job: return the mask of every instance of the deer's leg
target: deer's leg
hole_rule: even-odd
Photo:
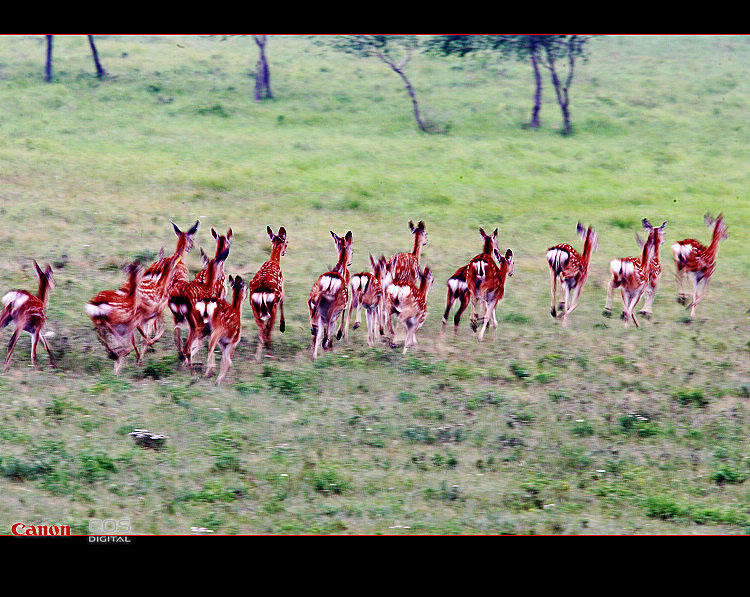
[[[652,315],[653,304],[655,296],[656,288],[651,286],[648,286],[645,291],[645,302],[643,308],[639,312],[639,314],[643,315],[648,319]]]
[[[484,307],[484,311],[483,322],[482,327],[477,337],[478,341],[482,341],[488,324],[492,316],[490,304],[484,301],[481,302]]]
[[[457,337],[460,320],[463,313],[468,306],[469,301],[466,292],[459,297],[460,302],[459,307],[454,317],[454,335]]]
[[[496,308],[499,301],[497,301],[492,305],[491,312],[491,320],[493,327],[493,341],[496,341],[497,339],[498,322],[496,316]]]
[[[283,296],[279,299],[280,320],[279,325],[279,331],[284,334],[285,328],[285,319],[283,305],[284,305]]]
[[[6,357],[5,363],[5,367],[4,371],[7,372],[9,368],[9,365],[13,351],[20,335],[22,329],[17,321],[16,327],[11,337],[8,348],[8,353]]]
[[[56,367],[55,362],[48,344],[46,340],[43,335],[40,334],[40,338],[43,344],[43,345],[48,353],[50,361],[50,363],[53,368]]]
[[[361,321],[360,316],[360,305],[356,293],[352,292],[352,296],[349,307],[348,312],[347,318],[350,319],[352,310],[356,310],[355,315],[355,320],[352,329],[359,329]]]
[[[696,276],[696,280],[694,283],[694,296],[693,301],[687,308],[691,308],[690,318],[694,317],[695,309],[696,305],[702,301],[706,297],[708,288],[709,278],[704,277],[699,281]]]
[[[344,342],[348,341],[348,335],[350,320],[351,309],[345,306],[344,310],[347,312],[345,313],[342,312],[341,316],[341,320],[343,327],[343,332]],[[336,339],[340,339],[341,329],[340,329]],[[357,310],[357,315],[359,315],[359,307]],[[354,299],[350,299],[351,302]]]
[[[318,352],[320,347],[322,343],[324,332],[324,327],[323,323],[322,318],[318,317],[318,323],[317,321],[316,331],[313,348],[313,360],[317,359]]]
[[[675,274],[675,279],[678,292],[677,302],[682,305],[686,305],[688,301],[687,299],[687,295],[685,291],[685,276],[686,278],[685,270],[677,267]]]
[[[225,377],[231,366],[232,361],[231,359],[233,348],[230,344],[221,347],[222,356],[219,374],[217,378],[216,385],[220,384]]]
[[[614,278],[610,278],[607,287],[607,296],[604,309],[602,313],[605,317],[611,317],[612,304],[613,300],[614,282]]]
[[[368,332],[368,344],[371,348],[374,346],[375,332],[375,326],[376,308],[365,308],[365,315],[367,324]],[[359,308],[356,313],[359,317]]]
[[[37,366],[36,365],[36,360],[37,346],[39,339],[39,334],[40,336],[39,329],[31,333],[31,362],[33,367]]]
[[[204,377],[208,378],[213,371],[215,367],[215,348],[218,343],[219,339],[219,333],[215,331],[211,335],[209,341],[208,350],[208,354],[206,362],[206,370],[204,374]],[[225,358],[222,355],[222,365]]]
[[[552,302],[550,313],[553,318],[557,317],[556,306],[557,284],[557,275],[554,270],[550,267],[551,288]]]
[[[441,338],[443,335],[444,337],[447,321],[449,314],[455,300],[455,298],[452,290],[449,286],[446,303],[446,306],[442,320]]]

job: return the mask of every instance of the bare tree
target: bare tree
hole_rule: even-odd
[[[270,73],[267,61],[265,50],[267,42],[267,35],[252,35],[253,38],[259,49],[259,56],[256,67],[257,66],[255,78],[255,93],[254,98],[256,102],[261,102],[264,98],[273,99],[273,96],[270,85]]]
[[[348,35],[344,36],[337,36],[330,42],[335,49],[365,57],[374,56],[390,67],[403,81],[412,103],[414,115],[419,128],[422,132],[428,132],[421,115],[416,93],[413,86],[405,73],[405,68],[411,59],[418,45],[417,36],[409,35]]]
[[[46,52],[45,75],[45,81],[50,82],[52,79],[52,66],[53,44],[53,35],[46,35]],[[87,35],[88,40],[92,53],[98,79],[99,78],[104,78],[107,74],[101,65],[95,43],[92,35]]]

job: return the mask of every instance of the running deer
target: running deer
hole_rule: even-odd
[[[12,354],[21,332],[25,331],[31,334],[31,358],[32,366],[36,366],[36,353],[37,345],[40,338],[48,353],[51,366],[55,366],[51,351],[45,338],[42,334],[42,330],[46,322],[46,309],[50,292],[56,287],[51,266],[47,265],[43,271],[34,259],[34,268],[39,280],[37,295],[35,296],[25,290],[13,290],[5,294],[2,298],[2,302],[5,307],[0,317],[0,329],[6,327],[11,321],[16,325],[9,344],[4,371],[8,371]]]
[[[192,250],[194,243],[193,239],[199,225],[199,220],[187,231],[183,232],[170,220],[177,238],[175,252],[169,257],[161,257],[145,270],[139,289],[141,299],[140,306],[142,322],[138,327],[138,332],[144,337],[145,347],[151,346],[163,335],[165,328],[161,323],[161,317],[170,297],[175,294],[175,289],[188,282],[188,271],[183,261],[184,254]],[[154,337],[148,335],[152,327],[154,331]]]
[[[134,349],[139,363],[141,359],[141,355],[138,350],[135,339],[135,331],[143,322],[140,312],[141,298],[140,288],[143,275],[143,268],[139,262],[135,261],[127,267],[128,281],[119,290],[109,290],[100,292],[83,307],[94,324],[98,338],[108,352],[109,356],[115,360],[115,373],[119,374],[124,358]],[[115,347],[111,346],[106,337],[107,331],[115,339]],[[128,347],[128,343],[132,344],[132,348]]]
[[[182,285],[168,300],[168,306],[173,315],[175,322],[175,342],[179,333],[179,328],[187,326],[189,331],[184,346],[178,345],[182,359],[187,368],[192,371],[192,358],[199,349],[201,341],[205,336],[205,323],[203,319],[204,314],[197,309],[197,303],[203,299],[222,298],[220,292],[216,286],[216,282],[224,273],[224,264],[229,253],[228,245],[220,254],[209,260],[201,250],[202,255],[206,261],[205,274],[202,281],[195,280]]]
[[[563,326],[567,326],[567,317],[578,305],[581,290],[587,278],[591,255],[598,247],[598,237],[590,225],[586,230],[579,221],[577,227],[577,232],[584,242],[582,255],[578,253],[570,244],[562,243],[548,249],[546,256],[550,270],[552,301],[551,314],[553,318],[558,316],[556,309],[557,282],[559,277],[563,299],[558,309],[562,311],[562,318]]]
[[[653,304],[658,284],[661,274],[661,269],[659,253],[660,246],[664,244],[664,234],[665,222],[659,227],[652,226],[648,219],[644,218],[642,222],[643,227],[649,232],[646,242],[652,242],[652,254],[648,270],[649,276],[645,291],[645,300],[644,307],[638,312],[647,319],[651,318],[653,310]],[[615,278],[611,277],[609,282],[607,292],[607,298],[603,314],[606,318],[611,316],[612,299],[613,291],[616,286],[613,286]],[[643,252],[645,248],[645,242],[635,233],[636,242]],[[623,310],[621,318],[625,320],[625,313]]]
[[[226,249],[230,248],[233,232],[231,226],[225,235],[219,235],[212,226],[210,230],[213,237],[216,241],[216,248],[214,258],[215,259]],[[225,277],[223,268],[215,280],[214,289],[212,296],[225,298],[227,293],[225,281]],[[201,248],[202,258],[205,267],[195,275],[194,281],[204,283],[208,272],[208,264],[209,262]]]
[[[379,328],[380,335],[383,336],[383,300],[384,296],[382,284],[385,267],[385,258],[381,256],[380,260],[375,260],[372,255],[368,255],[373,269],[372,273],[368,272],[363,272],[351,275],[351,300],[347,319],[350,319],[352,310],[356,308],[356,317],[352,329],[357,329],[360,324],[360,306],[364,309],[368,328],[368,345],[374,347],[376,322]]]
[[[237,345],[240,341],[242,329],[242,305],[248,290],[240,276],[234,278],[230,275],[228,279],[229,285],[232,290],[232,302],[228,303],[224,298],[217,297],[201,300],[196,303],[196,309],[203,317],[203,322],[209,329],[209,338],[208,355],[204,377],[209,377],[215,367],[215,357],[214,350],[218,344],[222,354],[219,374],[216,381],[217,385],[221,383],[231,366],[231,358]]]
[[[348,231],[344,237],[340,237],[331,231],[338,251],[338,260],[335,266],[329,271],[321,275],[313,285],[308,301],[310,316],[311,332],[315,339],[313,346],[313,359],[316,359],[320,346],[325,350],[331,349],[333,344],[333,331],[339,318],[346,310],[349,299],[349,293],[350,275],[348,271],[352,256],[352,232]],[[335,337],[341,338],[343,323]]]
[[[504,295],[506,281],[508,276],[512,276],[514,272],[514,261],[512,249],[507,249],[505,255],[500,255],[497,243],[497,228],[491,236],[487,234],[480,227],[480,231],[485,241],[485,249],[491,249],[475,257],[468,263],[466,275],[469,299],[472,305],[471,326],[472,330],[476,332],[478,327],[479,303],[484,306],[483,325],[477,336],[478,341],[482,341],[488,324],[491,320],[493,327],[493,338],[497,340],[497,331],[498,325],[495,312],[497,305]],[[496,255],[498,259],[498,263],[493,259]]]
[[[433,276],[428,266],[424,270],[420,275],[420,280],[418,286],[411,282],[395,282],[388,287],[386,302],[390,309],[397,314],[398,320],[406,327],[406,336],[402,353],[406,354],[407,350],[417,345],[416,332],[423,325],[426,318],[426,298],[433,284]]]
[[[609,269],[612,277],[608,285],[608,291],[607,304],[611,306],[611,296],[613,289],[620,287],[623,304],[623,318],[627,328],[631,319],[637,328],[639,325],[634,313],[637,304],[649,286],[653,264],[654,251],[659,242],[664,227],[660,227],[651,232],[643,247],[642,257],[628,257],[615,259],[610,262]]]
[[[442,321],[441,337],[444,336],[448,317],[451,309],[457,299],[459,302],[459,308],[454,317],[454,334],[457,335],[461,316],[469,304],[469,296],[467,280],[467,276],[468,264],[458,269],[449,279],[447,283],[448,291],[445,310]],[[492,246],[492,242],[486,236],[482,228],[478,229],[484,240],[484,246],[481,254],[490,254],[494,251],[497,259],[500,260],[501,256],[498,250]],[[493,234],[496,239],[499,230],[498,229],[496,229]]]
[[[283,307],[284,293],[283,275],[280,265],[280,257],[285,255],[288,243],[285,227],[280,227],[278,235],[274,234],[271,228],[267,225],[267,232],[272,244],[271,256],[268,261],[264,263],[252,279],[248,287],[248,294],[254,318],[259,330],[259,339],[256,354],[256,360],[260,362],[264,345],[269,351],[271,347],[271,334],[276,316],[277,308],[280,312],[280,319],[279,330],[283,333],[285,329],[285,323]]]
[[[696,305],[702,301],[707,294],[709,282],[715,268],[715,262],[720,241],[729,237],[722,213],[715,219],[707,212],[703,218],[706,225],[713,228],[711,243],[707,246],[694,239],[690,238],[674,243],[671,248],[675,263],[678,291],[678,303],[685,305],[688,299],[685,293],[685,277],[690,275],[693,285],[693,301],[685,307],[690,309],[690,318],[694,317]]]
[[[406,282],[419,283],[421,277],[419,263],[422,247],[427,244],[427,234],[424,222],[420,221],[416,226],[409,220],[409,226],[414,238],[412,253],[399,253],[394,255],[390,261],[390,267],[394,281],[401,282]]]

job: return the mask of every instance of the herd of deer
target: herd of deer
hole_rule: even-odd
[[[217,246],[213,258],[200,251],[204,267],[191,281],[182,257],[193,248],[198,221],[185,233],[172,223],[178,241],[173,255],[165,256],[163,247],[156,262],[145,269],[137,261],[127,267],[128,278],[120,289],[100,291],[84,307],[103,346],[113,360],[118,374],[125,358],[133,350],[139,363],[148,348],[165,333],[161,315],[168,307],[174,322],[174,341],[182,361],[192,373],[194,357],[208,337],[207,378],[215,368],[214,350],[218,346],[223,354],[217,384],[225,377],[231,365],[231,358],[242,334],[242,305],[247,296],[259,331],[256,361],[271,347],[271,333],[279,311],[279,330],[284,333],[284,281],[280,260],[287,248],[287,232],[282,226],[277,233],[266,227],[272,246],[271,255],[248,284],[239,276],[227,277],[232,299],[227,302],[224,269],[232,238],[231,227],[224,236],[210,229]],[[360,326],[360,306],[365,310],[369,346],[374,346],[377,332],[384,337],[384,327],[394,340],[393,315],[407,329],[403,352],[417,345],[416,334],[426,319],[426,298],[434,279],[429,267],[420,268],[420,253],[428,238],[424,222],[408,222],[415,241],[411,253],[398,253],[390,258],[369,256],[373,271],[349,274],[352,259],[352,231],[341,237],[331,231],[339,258],[335,266],[318,277],[310,292],[308,303],[313,344],[312,357],[316,360],[320,348],[331,350],[334,337],[347,339],[352,311],[356,310],[354,329]],[[504,296],[506,278],[514,274],[513,250],[500,253],[497,228],[489,235],[481,228],[483,251],[450,276],[441,336],[455,301],[460,303],[453,322],[457,333],[461,316],[471,302],[470,326],[481,342],[490,321],[497,337],[496,305]],[[655,228],[645,217],[642,222],[649,235],[644,243],[636,234],[642,256],[612,259],[604,316],[611,316],[613,290],[620,287],[626,328],[631,320],[638,326],[633,310],[645,293],[646,301],[640,313],[649,318],[660,276],[659,248],[664,242],[665,223]],[[598,246],[598,238],[591,225],[585,230],[579,221],[577,230],[584,243],[581,254],[566,242],[550,248],[546,254],[550,272],[552,300],[551,316],[561,317],[564,327],[571,312],[576,308],[588,273],[591,256]],[[41,339],[54,367],[53,355],[42,332],[50,290],[56,286],[50,265],[43,270],[33,261],[40,285],[36,296],[24,290],[12,290],[1,298],[5,307],[0,316],[0,329],[12,322],[16,323],[5,362],[6,373],[21,330],[31,334],[31,362],[35,367],[37,342]],[[715,264],[719,242],[728,236],[722,213],[715,219],[706,213],[705,223],[713,232],[709,246],[689,237],[670,246],[676,266],[679,304],[686,305],[685,276],[691,276],[694,299],[687,305],[693,318],[696,305],[704,299]],[[556,305],[558,280],[563,299]],[[136,332],[143,337],[140,352]]]

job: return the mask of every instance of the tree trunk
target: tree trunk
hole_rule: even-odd
[[[530,52],[535,81],[535,88],[534,105],[530,125],[531,128],[538,128],[539,124],[539,115],[541,107],[542,87],[542,78],[538,62],[536,44],[534,44]]]
[[[98,78],[102,78],[107,75],[100,63],[97,50],[95,45],[94,40],[92,35],[87,35],[89,43],[91,48],[94,61]]]
[[[46,59],[45,70],[45,81],[50,82],[52,78],[52,61],[53,39],[53,35],[46,35],[47,45]]]
[[[259,58],[257,64],[257,69],[255,83],[255,93],[254,98],[256,102],[260,102],[263,98],[274,99],[270,87],[270,73],[265,52],[265,46],[267,42],[267,37],[263,35],[261,36],[253,36],[259,48]]]
[[[547,67],[550,71],[552,80],[556,93],[558,103],[560,107],[563,118],[563,123],[562,134],[567,135],[572,132],[572,128],[570,120],[569,103],[569,97],[568,90],[572,77],[572,71],[574,62],[571,53],[570,60],[570,68],[566,84],[563,86],[558,77],[555,67],[555,62],[551,52],[547,47]]]
[[[421,118],[420,113],[419,106],[417,101],[416,94],[410,82],[403,71],[399,69],[394,67],[394,69],[401,77],[406,85],[407,91],[412,101],[415,118],[419,127],[422,132],[426,132],[425,126]]]

